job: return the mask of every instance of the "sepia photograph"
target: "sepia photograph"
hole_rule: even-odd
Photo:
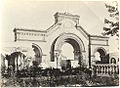
[[[67,1],[63,0],[59,1],[55,0],[51,1],[43,0],[1,0],[0,7],[0,15],[1,19],[0,28],[0,87],[118,87],[119,85],[119,8],[118,10],[119,4],[118,0],[91,0]]]

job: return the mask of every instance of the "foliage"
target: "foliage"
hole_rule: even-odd
[[[64,71],[60,71],[60,69],[50,68],[42,69],[39,67],[37,67],[37,63],[35,62],[34,61],[34,66],[28,69],[24,69],[20,71],[18,71],[16,78],[6,78],[8,79],[5,83],[4,82],[2,86],[5,87],[11,86],[12,87],[41,87],[39,86],[44,87],[48,87],[65,86],[70,86],[68,87],[77,86],[84,86],[82,87],[91,86],[118,86],[119,84],[119,79],[118,75],[105,77],[103,76],[99,76],[91,77],[91,70],[87,68],[81,67],[76,68],[72,68],[69,70]],[[36,72],[35,70],[36,67]],[[33,72],[35,71],[36,73]],[[35,69],[34,67],[35,65]]]
[[[102,76],[90,77],[86,74],[83,72],[80,74],[73,75],[61,76],[56,76],[58,77],[53,76],[49,77],[50,76],[45,77],[45,76],[33,78],[20,78],[12,79],[14,78],[7,80],[4,84],[3,82],[2,87],[52,87],[63,86],[67,87],[78,86],[86,87],[93,86],[91,87],[95,86],[93,87],[97,86],[95,87],[106,86],[118,86],[119,84],[119,76],[115,77],[111,76]]]
[[[113,35],[119,36],[119,15],[118,6],[118,2],[116,1],[111,3],[116,3],[116,6],[105,4],[105,6],[107,9],[109,13],[109,18],[105,18],[104,20],[104,24],[107,24],[108,26],[109,27],[105,27],[103,28],[104,32],[103,35],[108,35],[115,36]]]

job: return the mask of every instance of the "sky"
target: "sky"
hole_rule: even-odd
[[[2,5],[2,26],[1,34],[2,38],[2,42],[13,42],[14,40],[14,36],[13,29],[16,28],[30,29],[39,30],[45,30],[51,26],[54,22],[54,16],[53,16],[56,12],[60,12],[64,13],[65,12],[70,13],[74,15],[79,15],[80,17],[80,24],[88,33],[96,35],[101,35],[101,34],[103,31],[104,22],[104,18],[108,16],[108,13],[106,8],[105,7],[105,1],[49,1],[31,0],[5,0]]]
[[[13,40],[14,36],[13,33],[13,29],[16,28],[34,29],[37,30],[45,30],[51,26],[54,22],[54,17],[53,15],[57,12],[67,12],[72,14],[75,15],[75,14],[80,16],[80,24],[85,30],[91,34],[93,34],[100,35],[103,30],[102,31],[104,19],[106,17],[107,11],[104,5],[104,2],[94,1],[87,2],[77,1],[48,1],[30,0],[9,0],[5,2],[4,3],[2,14],[2,36],[4,40],[2,41],[9,41]],[[7,34],[7,38],[6,36]]]

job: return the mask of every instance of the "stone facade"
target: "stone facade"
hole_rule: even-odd
[[[46,68],[52,67],[55,68],[61,68],[61,66],[62,58],[66,58],[65,57],[61,55],[61,47],[66,43],[68,43],[73,47],[74,51],[74,59],[71,63],[76,66],[86,66],[90,69],[95,60],[95,53],[98,52],[100,53],[100,57],[103,61],[104,59],[104,57],[108,54],[109,50],[109,46],[108,44],[109,38],[107,37],[101,36],[91,35],[84,30],[79,23],[79,18],[81,18],[77,15],[73,15],[68,13],[58,13],[58,12],[54,15],[55,19],[55,23],[50,27],[46,30],[43,31],[37,30],[22,29],[16,28],[14,30],[15,38],[15,42],[13,42],[19,45],[17,46],[21,48],[21,50],[17,49],[22,53],[25,54],[26,52],[34,51],[34,58],[31,58],[37,61],[41,67]],[[32,55],[31,53],[30,55]],[[76,65],[77,64],[79,65]]]

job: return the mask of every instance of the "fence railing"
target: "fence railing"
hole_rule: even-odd
[[[93,69],[94,75],[98,75],[102,76],[106,75],[119,74],[119,65],[113,64],[95,64],[93,67]]]

